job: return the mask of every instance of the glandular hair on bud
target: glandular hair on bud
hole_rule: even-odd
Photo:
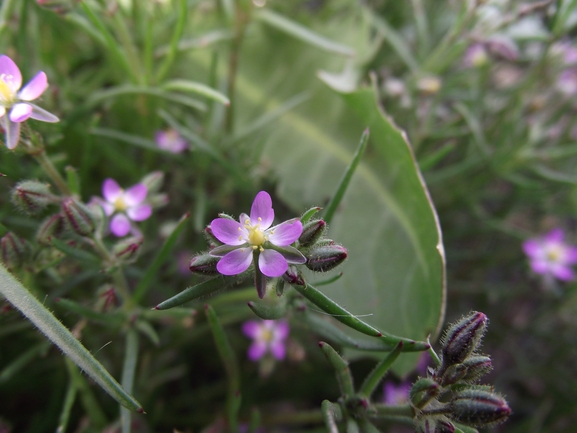
[[[493,425],[505,421],[512,411],[503,397],[493,392],[482,389],[471,388],[462,390],[456,394],[449,404],[449,417],[458,422],[473,427],[479,427]]]
[[[2,261],[9,270],[13,270],[19,268],[24,262],[27,256],[28,246],[26,242],[11,232],[6,233],[0,241],[0,246]]]
[[[466,367],[467,371],[465,375],[462,379],[463,382],[474,382],[492,370],[492,363],[490,357],[482,355],[477,355],[468,357],[461,365]]]
[[[442,365],[445,368],[451,365],[461,363],[477,350],[480,345],[483,336],[486,330],[488,320],[486,315],[480,312],[473,312],[450,326],[445,335],[442,342]]]
[[[87,236],[94,232],[95,227],[95,223],[90,211],[86,206],[74,199],[69,197],[62,202],[61,208],[64,219],[69,227],[76,233],[82,236]]]
[[[207,253],[195,256],[190,260],[189,268],[192,273],[195,273],[208,276],[219,275],[219,273],[216,267],[217,264],[220,259],[219,257],[214,257]]]
[[[333,269],[342,263],[347,257],[347,251],[343,246],[336,244],[330,245],[316,246],[311,249],[306,256],[307,260],[306,265],[308,269],[317,272],[326,272]]]
[[[49,190],[49,185],[38,181],[30,180],[26,180],[17,184],[13,189],[11,193],[12,202],[25,212],[32,214],[40,212],[44,209],[51,203],[55,201],[55,196],[52,195]]]
[[[293,265],[289,265],[288,269],[287,270],[282,276],[283,280],[284,280],[290,284],[295,285],[301,286],[305,286],[305,282],[300,271]]]
[[[440,394],[441,388],[439,384],[435,380],[428,378],[421,378],[412,386],[410,392],[409,396],[411,403],[417,407],[423,407],[426,403]]]
[[[467,372],[467,367],[462,364],[453,364],[448,367],[444,372],[440,380],[442,385],[446,386],[454,384],[458,382],[466,376]]]
[[[57,237],[63,232],[64,228],[64,221],[62,215],[58,214],[53,214],[55,215],[50,216],[41,223],[37,231],[36,235],[36,239],[39,244],[43,245],[48,246],[52,244],[51,240],[53,237]]]
[[[313,245],[326,233],[327,228],[326,221],[322,220],[313,220],[306,223],[303,227],[302,233],[298,240],[301,247],[309,247]]]

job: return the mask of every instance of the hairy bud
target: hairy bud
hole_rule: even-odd
[[[11,232],[9,232],[3,236],[0,241],[0,249],[3,263],[10,270],[16,269],[24,263],[29,249],[26,241],[20,238]]]
[[[438,416],[432,417],[428,416],[422,418],[417,421],[416,426],[416,431],[419,433],[454,433],[455,429],[454,425],[444,416]]]
[[[505,421],[511,413],[511,410],[504,399],[499,395],[487,390],[472,388],[463,390],[456,394],[449,404],[450,411],[449,416],[454,420],[458,422],[469,426],[476,427],[486,426],[499,423]]]
[[[303,227],[302,233],[298,240],[301,247],[308,247],[313,245],[326,233],[327,227],[325,220],[313,220],[306,223]]]
[[[55,197],[49,192],[49,185],[37,181],[28,180],[18,183],[11,192],[11,197],[14,204],[24,211],[31,214],[37,213],[41,211],[51,203],[55,201]]]
[[[307,260],[306,265],[308,269],[317,272],[326,272],[333,269],[342,263],[347,257],[347,250],[342,246],[335,244],[327,245],[316,246],[311,249],[307,255]]]
[[[461,365],[465,366],[467,370],[466,373],[462,379],[462,381],[467,382],[474,382],[492,370],[492,363],[490,357],[481,355],[477,355],[475,356],[471,356],[462,363]]]
[[[141,179],[140,183],[144,184],[147,188],[148,194],[152,194],[158,192],[161,188],[164,182],[164,173],[161,171],[155,171],[148,174]]]
[[[143,242],[143,238],[139,236],[134,236],[121,240],[114,245],[112,251],[115,257],[121,260],[126,263],[134,261],[137,257]]]
[[[482,338],[486,330],[488,320],[486,315],[480,312],[472,312],[467,316],[450,326],[445,335],[443,342],[442,354],[443,360],[443,365],[445,368],[451,365],[461,363],[471,355],[479,346]]]
[[[58,214],[54,214],[43,221],[40,225],[36,234],[36,240],[39,244],[47,246],[52,245],[51,238],[56,237],[63,232],[64,228],[64,221],[62,215]]]
[[[441,389],[440,385],[435,381],[429,378],[420,378],[411,388],[409,397],[412,404],[417,407],[422,407],[429,401],[433,398],[437,397],[440,393]]]
[[[67,224],[74,232],[82,236],[87,236],[94,232],[95,227],[95,223],[89,209],[83,204],[72,198],[66,198],[61,204],[62,213]]]
[[[190,260],[189,268],[191,272],[208,276],[219,275],[216,266],[220,258],[212,256],[207,253],[205,254],[201,254],[194,257]]]
[[[306,284],[300,272],[295,266],[291,265],[290,264],[287,270],[282,276],[283,280],[284,280],[290,284],[294,285],[303,286]]]

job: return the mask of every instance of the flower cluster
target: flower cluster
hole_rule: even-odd
[[[540,274],[546,277],[553,277],[563,281],[573,280],[575,277],[575,273],[571,267],[572,265],[577,264],[577,247],[568,244],[564,242],[565,235],[562,229],[554,229],[547,234],[541,237],[529,239],[523,243],[523,250],[530,260],[530,267],[536,274]]]
[[[5,132],[5,143],[8,149],[14,149],[19,142],[20,134],[20,124],[29,118],[52,123],[60,121],[57,117],[34,104],[30,102],[40,97],[48,86],[47,77],[45,73],[41,71],[36,74],[23,88],[22,85],[22,75],[17,65],[6,54],[0,57],[0,121]]]

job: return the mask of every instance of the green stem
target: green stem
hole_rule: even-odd
[[[387,405],[377,404],[373,406],[376,411],[374,418],[391,417],[399,417],[414,418],[414,413],[413,408],[409,405]]]
[[[401,352],[403,347],[403,343],[401,340],[394,350],[389,353],[382,361],[381,360],[365,380],[361,387],[359,394],[364,397],[369,398],[370,397],[393,363],[397,358]]]
[[[38,153],[33,155],[36,160],[54,183],[63,195],[67,196],[71,196],[73,195],[69,188],[67,183],[47,156],[43,148],[42,151]]]
[[[138,357],[138,333],[133,329],[129,329],[126,336],[125,353],[122,375],[121,384],[125,391],[132,394],[135,374]],[[122,433],[131,433],[131,411],[122,406],[121,407],[121,419]]]

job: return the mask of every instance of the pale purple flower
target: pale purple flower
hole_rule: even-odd
[[[281,360],[285,358],[286,350],[285,341],[289,334],[290,330],[287,320],[268,320],[252,321],[244,322],[242,329],[243,333],[253,341],[248,350],[248,358],[253,361],[257,361],[269,353],[276,359]]]
[[[556,85],[558,90],[562,93],[568,96],[573,96],[577,94],[577,68],[568,68],[562,71],[559,76]]]
[[[14,149],[18,143],[20,135],[20,123],[30,118],[51,123],[59,121],[58,117],[29,102],[36,99],[41,96],[48,86],[47,78],[44,72],[40,71],[22,88],[22,78],[20,70],[14,62],[7,55],[0,55],[0,122],[5,131],[5,138],[7,149]]]
[[[159,148],[176,154],[181,153],[189,148],[189,143],[174,129],[168,129],[166,130],[161,130],[156,132],[155,136],[155,140]]]
[[[487,50],[484,44],[479,42],[477,42],[470,45],[465,52],[463,59],[463,63],[465,67],[470,68],[477,68],[482,66],[486,64],[489,60]]]
[[[384,392],[383,401],[386,405],[396,406],[401,405],[408,403],[411,386],[408,382],[403,382],[396,386],[393,382],[387,381],[383,387]]]
[[[554,229],[542,237],[529,239],[523,243],[523,250],[529,258],[531,268],[536,274],[550,275],[560,280],[565,281],[573,280],[576,277],[571,265],[577,264],[577,247],[569,245],[564,242],[564,232],[560,229]]]
[[[224,275],[237,275],[247,270],[253,261],[253,256],[258,258],[258,268],[266,277],[279,277],[287,271],[289,263],[294,264],[304,264],[307,260],[296,248],[289,246],[299,238],[302,232],[302,224],[298,218],[291,219],[271,228],[274,218],[274,212],[270,195],[266,191],[261,191],[256,195],[251,208],[250,217],[244,213],[240,215],[240,222],[227,218],[222,217],[213,220],[210,225],[213,235],[224,244],[213,249],[209,254],[221,258],[217,264],[217,271]]]
[[[131,230],[131,221],[143,221],[150,217],[152,210],[151,205],[145,202],[148,191],[147,187],[140,182],[124,191],[115,180],[108,178],[103,182],[102,192],[104,200],[97,198],[96,202],[102,206],[106,215],[112,217],[110,221],[110,229],[113,234],[119,237],[127,235]]]

